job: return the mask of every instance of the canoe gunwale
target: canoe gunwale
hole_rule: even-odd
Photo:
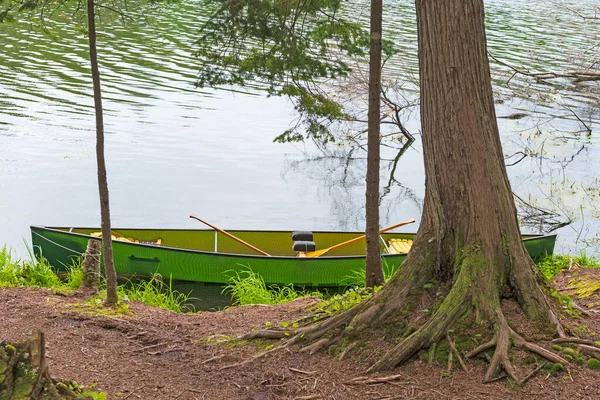
[[[148,247],[146,248],[158,249],[204,255],[209,256],[216,256],[239,257],[251,259],[282,259],[287,260],[292,259],[300,261],[305,260],[313,262],[320,259],[336,260],[359,259],[364,259],[366,255],[334,256],[324,256],[316,258],[311,257],[283,256],[269,256],[238,253],[215,252],[180,248],[181,247],[158,246],[151,244],[122,241],[113,240],[119,245]],[[102,241],[101,238],[71,231],[78,229],[97,229],[88,227],[49,227],[41,225],[30,225],[31,231],[37,230],[53,232]],[[112,231],[127,230],[154,231],[206,231],[215,232],[211,229],[171,229],[139,228],[113,228]],[[542,239],[556,238],[556,234],[541,235],[531,234],[522,234],[522,238],[523,242]],[[278,230],[233,230],[236,232],[262,232],[281,233],[290,231]],[[313,231],[320,233],[340,233],[361,235],[365,232]],[[399,254],[382,254],[382,258],[388,258],[405,257],[407,253]],[[405,232],[396,232],[400,234],[415,235],[415,233]],[[41,235],[39,235],[46,240],[50,240]]]

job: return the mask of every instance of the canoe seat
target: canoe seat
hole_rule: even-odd
[[[412,240],[402,239],[395,239],[393,238],[388,240],[388,246],[389,254],[407,254],[412,246],[413,242]]]

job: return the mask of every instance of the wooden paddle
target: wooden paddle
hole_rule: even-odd
[[[270,256],[269,254],[259,249],[237,237],[211,224],[201,219],[194,215],[190,215],[190,219],[191,218],[195,219],[207,225],[213,229],[219,232],[240,243],[244,245],[265,256]]]
[[[307,252],[306,255],[308,257],[318,257],[324,254],[329,251],[342,247],[349,244],[357,242],[366,238],[366,235],[362,235],[360,236],[341,243],[335,245],[325,249],[317,250],[313,252]],[[383,233],[405,225],[410,224],[415,222],[415,218],[411,218],[410,220],[403,222],[381,229],[378,233]]]

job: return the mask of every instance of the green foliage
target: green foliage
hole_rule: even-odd
[[[579,256],[573,257],[569,255],[548,255],[541,259],[537,264],[538,267],[542,273],[547,279],[551,279],[564,269],[568,269],[572,262],[573,263],[582,268],[600,268],[600,262],[593,257],[588,257],[584,251]]]
[[[261,87],[270,95],[289,97],[300,116],[298,125],[274,139],[280,142],[304,140],[305,136],[324,144],[335,140],[328,127],[332,122],[346,117],[342,106],[327,95],[327,90],[323,90],[318,85],[328,80],[348,76],[351,70],[349,60],[357,58],[366,58],[370,41],[369,33],[360,23],[347,20],[338,15],[343,2],[339,0],[249,0],[204,0],[204,6],[214,13],[201,28],[201,36],[197,43],[197,55],[202,61],[203,67],[196,82],[199,87],[221,87],[231,85]],[[396,52],[393,42],[384,41],[382,45],[384,54],[387,58]]]
[[[318,292],[297,291],[292,285],[272,287],[267,287],[262,277],[248,268],[246,271],[238,272],[229,279],[229,283],[222,292],[231,295],[234,305],[259,304],[279,304],[291,301],[301,297],[314,296],[321,296]]]
[[[61,289],[65,287],[64,283],[57,276],[51,266],[46,263],[44,259],[37,261],[32,258],[31,262],[13,258],[10,250],[4,245],[0,251],[0,287],[14,287],[18,286],[35,287],[44,287],[48,288]]]
[[[150,306],[158,307],[179,313],[186,311],[189,306],[188,304],[189,294],[187,295],[174,290],[172,286],[172,281],[170,278],[168,284],[164,283],[159,277],[154,276],[149,280],[142,280],[134,282],[131,281],[124,285],[118,287],[118,296],[125,301],[131,300],[138,301]]]
[[[323,300],[316,305],[315,311],[320,312],[324,312],[330,314],[336,314],[346,310],[360,303],[369,298],[381,288],[377,287],[373,289],[361,287],[349,288],[345,293],[335,295],[326,300]]]
[[[600,369],[600,360],[594,358],[590,358],[588,361],[587,366],[591,369],[596,370]]]

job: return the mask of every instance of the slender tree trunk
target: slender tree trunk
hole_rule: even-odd
[[[366,192],[366,287],[381,286],[384,282],[381,260],[381,248],[379,232],[379,205],[380,165],[380,104],[381,82],[382,0],[371,0],[370,44],[369,93],[368,118],[368,146]]]
[[[94,0],[87,0],[89,48],[90,60],[92,73],[95,109],[96,121],[96,151],[98,175],[98,183],[101,214],[101,228],[102,234],[103,256],[107,287],[107,292],[106,305],[115,305],[118,300],[116,285],[116,273],[113,258],[108,185],[104,149],[104,135],[103,112],[99,69],[98,64],[96,42],[95,11]]]

